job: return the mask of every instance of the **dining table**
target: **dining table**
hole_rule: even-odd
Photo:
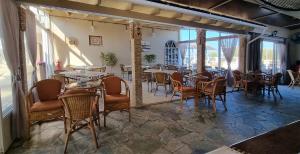
[[[101,84],[100,81],[87,81],[85,82],[76,82],[65,85],[65,88],[68,89],[94,89],[101,86],[99,85]]]

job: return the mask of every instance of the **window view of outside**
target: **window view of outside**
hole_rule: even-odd
[[[280,48],[280,44],[281,46],[282,44],[269,41],[263,41],[262,56],[261,66],[261,70],[264,72],[271,72],[276,73],[281,71],[281,66],[280,61],[281,57],[280,56],[280,52],[282,48]]]
[[[1,97],[2,107],[2,111],[6,110],[12,103],[12,96],[11,79],[11,75],[9,69],[6,64],[6,62],[4,56],[2,45],[2,41],[0,37],[0,79]]]
[[[206,34],[206,50],[205,65],[206,67],[210,67],[214,69],[217,68],[222,68],[227,69],[228,66],[225,58],[222,51],[221,44],[221,38],[222,36],[226,36],[233,35],[228,33],[223,33],[215,31],[207,31]],[[238,56],[239,42],[237,42],[237,45],[233,59],[231,63],[231,69],[233,70],[238,68]]]
[[[195,29],[182,29],[180,30],[179,53],[181,54],[180,58],[184,53],[183,65],[192,70],[196,69],[197,59],[197,48],[196,41],[197,33]]]

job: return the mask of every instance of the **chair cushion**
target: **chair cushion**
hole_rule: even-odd
[[[114,95],[106,95],[105,98],[105,103],[120,103],[129,102],[130,100],[130,98],[126,95],[121,94],[118,94]]]
[[[62,83],[58,80],[52,79],[48,79],[40,81],[36,84],[36,88],[39,98],[39,100],[42,102],[52,100],[57,100],[61,91],[61,87]]]
[[[185,86],[181,87],[175,87],[175,90],[180,91],[178,90],[182,90],[184,92],[195,92],[196,90],[196,89],[192,87],[188,87]]]
[[[120,94],[121,92],[121,79],[119,77],[111,76],[112,77],[108,77],[104,79],[103,80],[103,81],[107,95],[113,95]]]
[[[52,100],[50,101],[36,102],[31,106],[30,111],[31,112],[47,111],[51,110],[55,110],[63,107],[63,105],[61,101],[59,100]]]

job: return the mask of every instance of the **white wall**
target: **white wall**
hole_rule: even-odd
[[[113,69],[113,73],[119,73],[119,64],[131,65],[130,41],[130,37],[129,32],[125,25],[105,23],[94,22],[94,31],[92,31],[91,25],[91,21],[72,19],[63,18],[57,17],[51,17],[51,30],[53,33],[54,50],[55,54],[55,60],[60,60],[64,66],[69,64],[74,65],[102,65],[100,58],[100,52],[114,52],[119,60],[117,65]],[[163,63],[164,47],[164,43],[170,40],[178,41],[178,31],[172,31],[154,29],[155,35],[152,35],[152,29],[148,28],[142,28],[142,34],[143,40],[150,42],[151,47],[151,51],[143,53],[144,54],[152,53],[157,55],[157,63]],[[103,40],[103,46],[89,46],[89,35],[97,35],[102,36]],[[78,41],[78,45],[71,45],[67,42],[69,37],[73,37]]]

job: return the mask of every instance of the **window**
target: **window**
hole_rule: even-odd
[[[284,46],[286,46],[282,43],[265,40],[263,40],[262,49],[262,54],[261,67],[261,71],[265,72],[269,72],[274,73],[281,72],[282,69],[281,64],[281,52],[284,52]]]
[[[197,60],[197,48],[196,41],[197,33],[195,29],[182,29],[181,28],[180,33],[179,50],[180,56],[182,63],[183,66],[185,66],[190,69],[194,69],[196,68]]]
[[[224,55],[222,51],[221,43],[221,39],[224,37],[234,35],[230,33],[225,33],[214,31],[207,31],[206,34],[206,42],[205,61],[205,66],[211,68],[215,69],[218,68],[223,68],[227,69],[228,66]],[[238,55],[239,43],[238,41],[237,46],[231,64],[231,69],[233,70],[238,68]]]
[[[6,62],[3,51],[2,42],[1,37],[0,40],[0,80],[1,96],[2,108],[2,112],[4,112],[5,113],[8,108],[8,107],[12,105],[12,91],[11,78],[11,74],[9,69],[6,63]]]

